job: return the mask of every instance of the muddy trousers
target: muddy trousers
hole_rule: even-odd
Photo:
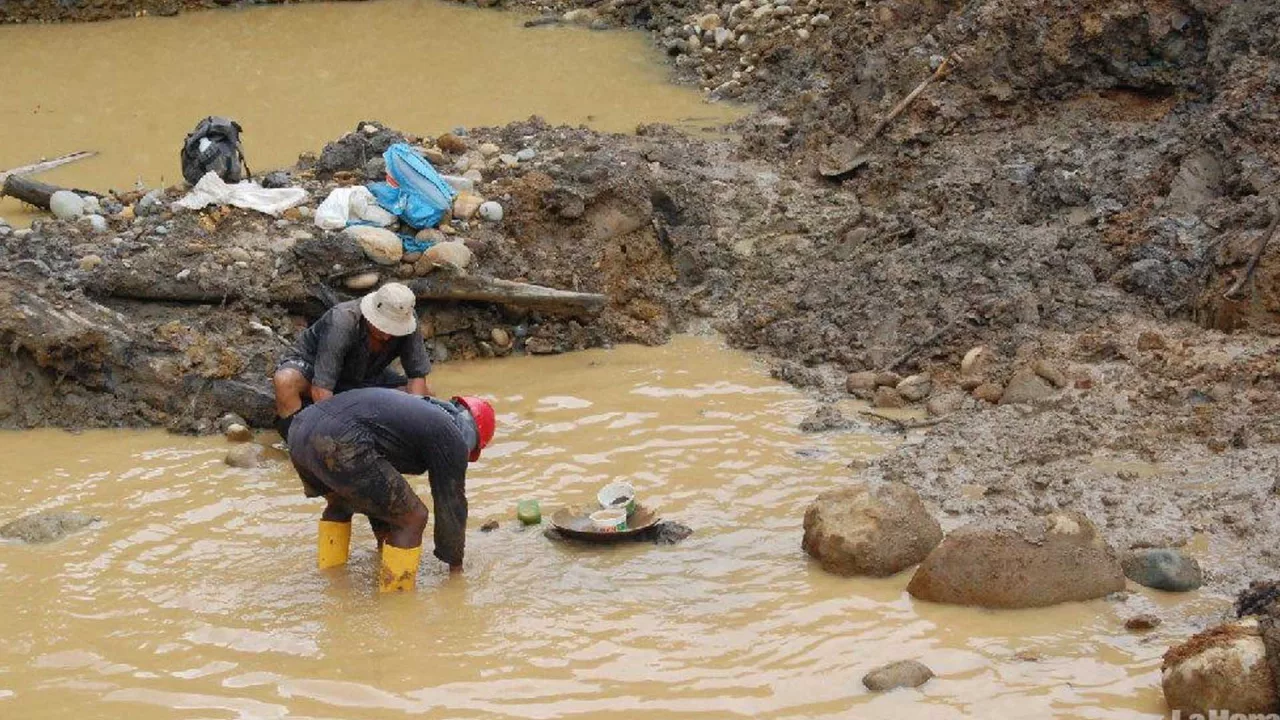
[[[365,514],[380,542],[382,559],[378,582],[382,591],[408,590],[415,586],[422,546],[398,547],[384,539],[396,528],[420,519],[424,525],[428,510],[400,473],[375,451],[375,443],[360,427],[317,409],[301,416],[290,432],[290,455],[308,497],[325,497],[344,519],[322,519],[319,525],[317,545],[317,565],[322,569],[343,565],[349,556],[351,514]]]

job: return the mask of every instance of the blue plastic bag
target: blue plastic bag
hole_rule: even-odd
[[[373,183],[367,186],[381,206],[415,228],[419,229],[437,226],[452,205],[456,192],[425,159],[420,156],[407,144],[397,143],[389,147],[383,155],[389,182]]]

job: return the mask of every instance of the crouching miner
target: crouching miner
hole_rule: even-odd
[[[415,312],[416,299],[410,288],[398,283],[389,283],[359,299],[335,305],[298,337],[296,347],[282,359],[273,378],[277,413],[276,428],[287,441],[289,426],[301,408],[314,402],[318,404],[346,390],[369,387],[392,387],[419,396],[431,395],[426,378],[431,366]],[[397,373],[388,366],[398,357],[406,374]]]
[[[492,405],[476,397],[456,397],[449,403],[389,389],[370,388],[351,390],[305,408],[296,415],[286,438],[292,462],[308,497],[322,496],[328,501],[319,523],[318,566],[323,569],[344,564],[348,557],[353,514],[365,514],[378,541],[381,556],[380,591],[411,590],[415,585],[428,509],[400,473],[427,474],[435,511],[434,555],[456,572],[462,569],[467,508],[465,481],[468,462],[474,462],[493,437],[496,421]]]

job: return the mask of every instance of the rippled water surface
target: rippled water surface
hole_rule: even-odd
[[[464,575],[452,577],[427,553],[417,593],[380,598],[375,591],[373,538],[358,521],[349,566],[321,573],[314,569],[314,532],[322,501],[305,499],[282,454],[263,470],[234,470],[223,465],[224,440],[172,437],[159,432],[34,432],[0,435],[0,523],[29,510],[74,509],[103,516],[102,525],[46,546],[0,544],[0,718],[606,718],[900,718],[1159,717],[1158,670],[1167,639],[1128,636],[1105,601],[1023,612],[989,612],[916,603],[904,591],[908,575],[876,581],[832,578],[807,562],[799,547],[803,509],[818,491],[849,478],[848,461],[884,451],[892,438],[852,433],[806,436],[794,429],[813,402],[769,378],[756,363],[707,339],[681,338],[669,346],[444,365],[432,376],[441,394],[468,391],[493,397],[501,413],[499,439],[468,476],[472,513]],[[590,501],[599,485],[625,478],[665,516],[695,527],[696,535],[676,546],[581,547],[559,543],[514,524],[515,501],[537,497],[547,517],[556,506]],[[862,689],[861,676],[879,664],[908,657],[923,660],[940,676],[922,688],[875,696]],[[491,534],[477,530],[490,517],[504,524]]]

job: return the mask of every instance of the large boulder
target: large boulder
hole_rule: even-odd
[[[1047,517],[1027,518],[1019,522],[978,522],[956,529],[923,561],[908,585],[908,591],[917,598],[935,602],[996,608],[1016,608],[1037,607],[1101,597],[1125,588],[1125,577],[1115,553],[1099,535],[1091,522],[1078,513],[1059,513]]]
[[[1277,692],[1278,681],[1267,662],[1266,648],[1256,620],[1251,618],[1240,622],[1221,625],[1196,635],[1165,653],[1162,666],[1162,685],[1166,701],[1171,710],[1181,711],[1183,718],[1195,713],[1208,717],[1209,710],[1228,710],[1233,714],[1274,713],[1280,706],[1280,696]]]
[[[822,493],[807,509],[804,520],[803,549],[827,571],[844,576],[890,576],[920,562],[943,539],[939,523],[931,516],[914,490],[902,483],[887,483],[874,486],[860,485],[836,488]]]

